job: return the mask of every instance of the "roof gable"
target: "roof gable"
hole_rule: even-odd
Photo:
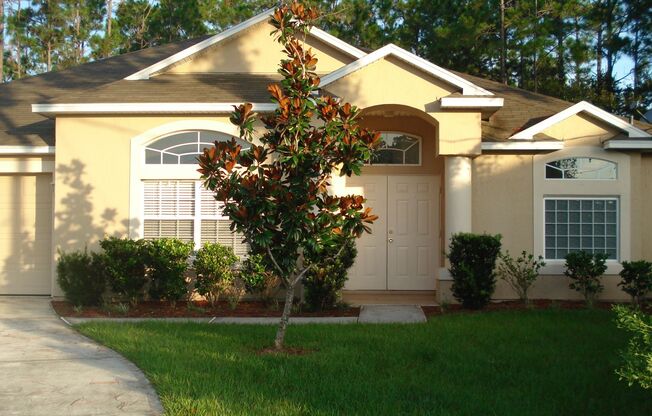
[[[627,134],[628,138],[635,139],[648,138],[652,138],[651,135],[618,117],[603,110],[585,101],[580,102],[565,109],[511,136],[510,139],[521,140],[530,140],[534,139],[536,135],[542,133],[549,128],[577,114],[582,113],[590,115],[605,124],[613,127]]]
[[[394,57],[422,71],[451,85],[460,89],[463,95],[477,95],[482,96],[494,94],[482,88],[447,70],[431,63],[393,44],[389,44],[371,53],[366,55],[347,65],[333,72],[322,78],[320,86],[325,87],[351,74],[383,59]]]
[[[222,50],[215,54],[214,47],[226,45],[250,31],[255,34],[260,34],[253,29],[258,25],[262,25],[268,22],[273,10],[268,10],[233,27],[166,58],[125,78],[129,80],[143,80],[164,72],[250,72],[275,72],[280,59],[281,47],[275,43],[271,45],[273,41],[269,34],[269,28],[264,28],[264,38],[256,37],[253,41],[254,45],[242,48],[246,40],[232,46],[231,51]],[[364,56],[365,53],[319,29],[312,27],[306,43],[321,53],[323,61],[332,61],[324,69],[329,72],[344,65],[354,59]],[[267,65],[255,65],[271,53],[273,57]],[[197,60],[197,66],[193,68],[189,61]]]

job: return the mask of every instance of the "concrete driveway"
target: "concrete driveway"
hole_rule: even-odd
[[[17,415],[42,416],[69,415],[159,415],[163,411],[157,396],[148,381],[137,367],[116,353],[82,336],[63,323],[53,312],[46,297],[0,297],[0,416]]]

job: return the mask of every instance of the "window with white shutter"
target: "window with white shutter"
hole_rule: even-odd
[[[194,242],[196,248],[207,242],[215,242],[232,247],[238,256],[243,257],[248,254],[248,245],[244,243],[242,235],[230,231],[230,220],[222,214],[223,204],[215,200],[213,193],[205,189],[200,182],[188,180],[147,180],[143,182],[144,198],[144,238],[149,239],[171,237]]]

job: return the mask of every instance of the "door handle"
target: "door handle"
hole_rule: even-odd
[[[388,240],[389,243],[392,243],[393,241],[392,237],[391,239],[390,237]]]

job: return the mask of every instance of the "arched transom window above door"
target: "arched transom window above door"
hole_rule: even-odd
[[[202,130],[186,131],[176,132],[159,138],[145,146],[145,163],[149,165],[173,165],[196,164],[198,155],[202,153],[204,148],[212,147],[215,141],[222,142],[231,140],[232,136],[221,132]],[[236,138],[235,140],[246,150],[251,146],[248,142]]]
[[[617,164],[607,160],[589,157],[570,157],[553,161],[546,163],[546,179],[567,179],[590,180],[613,180],[617,179]]]
[[[413,166],[421,166],[421,157],[422,139],[416,135],[400,132],[385,131],[381,133],[381,144],[378,150],[371,156],[370,165],[390,165]]]

